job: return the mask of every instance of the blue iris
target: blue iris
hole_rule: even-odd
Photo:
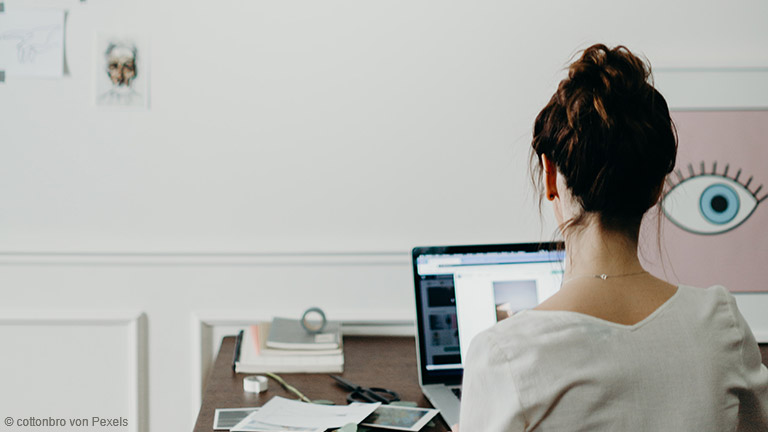
[[[740,202],[737,192],[731,187],[724,184],[713,184],[705,189],[700,198],[700,209],[702,214],[709,222],[720,225],[730,222],[738,213]]]

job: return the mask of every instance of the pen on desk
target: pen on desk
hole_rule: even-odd
[[[236,365],[239,360],[240,356],[241,346],[244,333],[244,331],[240,330],[237,336],[234,351],[233,357],[232,368],[233,372],[236,372]]]

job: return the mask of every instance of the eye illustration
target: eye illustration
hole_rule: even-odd
[[[754,178],[750,177],[743,185],[739,180],[742,173],[740,169],[733,178],[728,176],[729,166],[725,166],[723,173],[717,173],[717,163],[708,171],[702,161],[700,173],[695,173],[692,165],[688,165],[689,176],[686,178],[678,168],[675,173],[679,181],[675,184],[670,184],[670,189],[665,193],[661,203],[664,214],[669,220],[682,229],[695,234],[708,235],[720,234],[732,230],[748,219],[760,203],[768,198],[768,193],[759,198],[759,194],[763,187],[762,184],[753,191],[749,188]]]

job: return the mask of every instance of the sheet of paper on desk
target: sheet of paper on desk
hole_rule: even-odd
[[[64,72],[64,34],[65,14],[63,10],[57,9],[10,9],[0,14],[0,70],[4,70],[6,75],[10,77],[18,76],[25,77],[62,77]]]
[[[300,430],[323,431],[330,428],[338,428],[350,423],[358,424],[376,410],[380,403],[355,403],[344,406],[333,406],[314,404],[291,400],[276,396],[268,402],[257,411],[250,415],[231,431],[290,430]],[[300,428],[302,429],[243,429],[247,427],[262,427],[266,426]]]
[[[230,430],[232,432],[325,432],[326,429],[322,428],[315,428],[311,429],[295,427],[270,425],[271,424],[266,424],[256,421],[252,421],[247,419],[247,418]]]

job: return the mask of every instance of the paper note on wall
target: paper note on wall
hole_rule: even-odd
[[[62,77],[64,70],[64,36],[65,14],[63,10],[47,9],[6,9],[0,15],[0,70],[4,71],[7,77]]]

